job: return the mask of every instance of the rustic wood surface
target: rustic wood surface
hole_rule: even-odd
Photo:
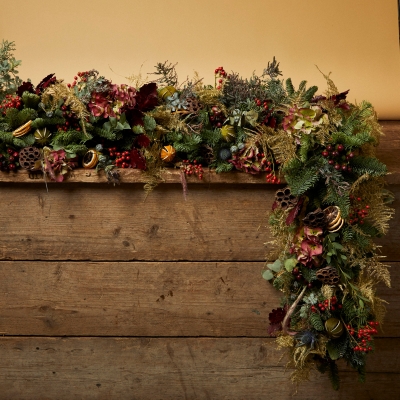
[[[358,383],[356,374],[341,364],[342,389],[338,392],[332,391],[327,377],[316,373],[310,382],[304,382],[294,398],[295,388],[289,381],[290,372],[285,371],[285,359],[281,359],[282,354],[275,349],[271,339],[253,338],[161,338],[25,338],[1,338],[0,343],[0,399],[39,399],[44,400],[69,399],[151,399],[155,400],[202,399],[252,400],[259,399],[287,400],[292,399],[324,400],[373,399],[380,400],[395,399],[400,390],[400,343],[399,339],[377,339],[377,353],[369,356],[367,383],[363,384]]]
[[[162,261],[190,260],[197,261],[263,261],[269,248],[263,245],[271,239],[269,234],[267,214],[271,207],[276,187],[269,185],[230,185],[207,187],[198,185],[191,187],[186,201],[184,200],[181,187],[175,184],[161,186],[153,191],[145,201],[143,188],[139,184],[126,185],[114,188],[103,185],[82,186],[77,184],[51,187],[48,194],[43,186],[18,184],[2,184],[2,206],[0,210],[0,260],[112,260],[131,261],[135,260]],[[391,222],[392,229],[389,234],[379,241],[389,261],[400,260],[400,248],[397,244],[400,233],[400,212]],[[398,207],[400,200],[400,185],[391,186],[396,196],[394,207]]]
[[[389,302],[384,330],[376,339],[376,353],[368,356],[366,385],[358,384],[356,374],[340,363],[342,386],[340,392],[333,392],[327,377],[316,374],[295,393],[281,356],[267,336],[268,313],[279,304],[280,294],[260,277],[268,247],[263,244],[270,240],[266,215],[271,206],[277,186],[266,184],[263,177],[244,174],[217,174],[207,171],[203,182],[190,178],[188,200],[183,199],[179,170],[167,171],[164,175],[167,185],[160,184],[145,201],[141,172],[124,169],[121,181],[132,184],[113,188],[104,183],[106,178],[91,171],[77,170],[69,180],[61,184],[49,184],[49,193],[41,179],[30,179],[27,173],[0,174],[2,196],[0,214],[0,306],[0,341],[0,399],[119,399],[196,399],[349,400],[393,400],[400,397],[400,284],[399,211],[392,221],[390,233],[379,241],[391,267],[393,290],[380,286],[378,294]],[[400,121],[382,121],[385,133],[377,155],[393,173],[386,179],[396,197],[394,207],[399,210],[400,186],[400,167],[397,161],[400,144]],[[85,186],[81,183],[100,183]]]
[[[262,263],[234,262],[206,263],[134,262],[130,263],[92,262],[0,262],[0,302],[2,306],[0,318],[0,334],[7,335],[86,336],[158,336],[267,337],[268,315],[273,308],[279,307],[281,293],[261,278]],[[389,302],[387,316],[382,337],[398,337],[400,325],[400,263],[392,263],[393,288],[380,287],[379,295]]]
[[[382,162],[386,163],[390,172],[386,179],[389,184],[400,184],[400,166],[397,161],[398,159],[398,149],[400,149],[400,123],[397,121],[381,121],[384,133],[377,151],[377,155]],[[202,182],[196,176],[187,177],[187,180],[190,185],[195,184],[205,185],[210,184],[261,184],[268,185],[265,180],[265,174],[253,175],[240,172],[231,172],[218,174],[211,170],[205,167]],[[86,170],[81,168],[71,172],[62,184],[71,183],[103,183],[107,182],[104,172],[97,173],[92,169]],[[24,170],[19,170],[12,173],[0,173],[0,182],[38,183],[43,185],[43,179],[41,174],[30,174]],[[138,183],[143,182],[144,178],[142,171],[134,169],[120,169],[121,183]],[[166,169],[162,176],[163,180],[162,183],[181,183],[181,177],[179,169]],[[49,186],[60,185],[59,183],[48,182]]]

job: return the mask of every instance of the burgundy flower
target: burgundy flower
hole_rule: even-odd
[[[280,307],[276,309],[273,309],[271,313],[269,313],[269,318],[270,324],[268,328],[268,334],[272,336],[276,336],[276,332],[282,330],[282,323],[284,319],[286,314],[286,310]]]
[[[54,75],[56,74],[52,73],[54,74],[50,74],[44,78],[42,80],[37,86],[36,89],[36,94],[40,95],[42,93],[46,90],[45,89],[56,82],[56,78]]]
[[[20,97],[22,97],[22,95],[24,92],[35,93],[34,87],[32,83],[30,82],[24,82],[18,87],[17,91],[17,95]]]
[[[144,157],[143,156],[137,149],[133,148],[131,151],[130,158],[131,156],[131,162],[132,168],[136,168],[141,170],[145,170],[146,168],[146,162]]]
[[[138,145],[136,146],[147,148],[150,144],[150,140],[148,136],[144,134],[141,134],[136,138],[135,143]]]

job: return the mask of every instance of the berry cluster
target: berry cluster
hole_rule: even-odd
[[[86,72],[78,72],[77,75],[78,76],[74,76],[74,80],[72,84],[68,83],[68,85],[67,85],[69,88],[74,87],[78,84],[78,79],[80,78],[82,82],[86,82],[87,81],[87,77],[86,77],[90,72],[88,71]]]
[[[18,161],[19,153],[13,149],[11,148],[7,148],[7,154],[6,156],[0,153],[0,171],[8,172],[9,171],[15,171],[17,168],[19,164],[17,163]]]
[[[222,89],[222,85],[223,85],[225,78],[226,80],[227,74],[225,70],[224,70],[222,66],[215,69],[215,85],[218,90]],[[218,82],[218,86],[217,84]]]
[[[203,179],[203,172],[202,164],[198,164],[196,159],[192,162],[194,163],[190,163],[189,160],[183,160],[182,163],[182,168],[185,174],[189,176],[193,175],[194,174],[198,177],[199,181]]]
[[[331,311],[335,311],[339,309],[342,309],[342,304],[337,304],[338,300],[335,296],[334,296],[329,299],[325,299],[323,302],[319,302],[316,307],[314,304],[311,308],[312,313],[313,312],[317,312],[317,308],[318,307],[319,311],[321,312],[325,312],[326,310]]]
[[[225,119],[225,117],[223,113],[218,107],[214,106],[211,108],[210,115],[210,122],[214,127],[221,128]]]
[[[2,110],[2,113],[4,117],[6,114],[7,109],[11,108],[15,108],[17,109],[21,108],[22,104],[22,101],[20,97],[16,95],[7,94],[4,99],[0,105],[0,110]]]
[[[337,144],[336,146],[328,145],[325,150],[321,153],[323,157],[328,158],[328,163],[334,166],[335,169],[339,171],[340,170],[344,172],[352,172],[351,166],[349,166],[349,162],[354,156],[353,152],[344,153],[345,147],[341,144]]]
[[[70,108],[64,105],[61,106],[62,115],[65,120],[65,121],[64,125],[58,125],[56,126],[57,130],[61,131],[66,131],[69,129],[73,129],[77,131],[81,130],[79,123],[79,121],[72,112]]]
[[[349,223],[352,224],[358,223],[362,225],[363,223],[364,225],[364,219],[368,216],[368,212],[370,208],[370,206],[369,205],[361,206],[353,205],[353,207],[349,214]],[[351,201],[361,203],[363,199],[359,197],[355,198],[352,194],[350,197]]]
[[[125,151],[121,152],[117,151],[117,147],[112,147],[114,148],[108,148],[109,153],[110,157],[117,157],[114,162],[117,167],[122,168],[130,168],[132,167],[131,162],[130,152],[129,151]]]
[[[303,276],[299,268],[298,269],[297,267],[292,270],[292,273],[297,281],[302,284],[304,285],[308,285],[306,286],[311,289],[314,286],[312,282],[307,281]]]
[[[379,326],[379,321],[370,321],[365,327],[361,328],[357,332],[349,325],[346,326],[349,334],[356,338],[357,345],[352,349],[356,352],[362,352],[366,353],[372,350],[372,347],[370,346],[371,336],[378,333],[377,326]]]
[[[262,107],[265,109],[263,110],[268,110],[269,106],[268,103],[269,102],[265,100],[263,101],[257,98],[254,99],[254,100],[257,106]]]

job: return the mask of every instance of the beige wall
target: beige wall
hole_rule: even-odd
[[[30,77],[35,84],[48,73],[55,71],[58,77],[71,82],[76,71],[95,68],[114,82],[126,82],[122,77],[137,73],[142,63],[144,72],[150,72],[155,62],[167,60],[177,62],[181,80],[197,70],[207,83],[213,83],[213,68],[222,65],[227,71],[236,70],[246,77],[254,70],[260,72],[274,54],[280,62],[285,78],[290,76],[297,85],[302,78],[324,89],[324,81],[315,65],[325,72],[332,71],[332,77],[340,90],[350,89],[350,99],[359,101],[365,99],[373,102],[381,119],[400,119],[400,67],[396,0],[255,0],[251,1],[221,0],[170,0],[64,1],[52,0],[20,1],[0,0],[0,36],[17,44],[17,58],[22,59],[21,76],[25,79]]]

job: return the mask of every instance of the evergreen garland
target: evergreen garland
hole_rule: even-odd
[[[393,210],[388,206],[393,196],[383,187],[388,168],[374,156],[381,132],[371,103],[350,104],[347,100],[347,92],[340,92],[327,74],[327,92],[317,95],[317,86],[307,87],[306,80],[295,86],[291,79],[281,80],[279,64],[274,58],[260,75],[243,78],[236,72],[227,73],[221,66],[215,70],[215,86],[206,85],[196,76],[179,86],[175,65],[167,62],[156,64],[156,79],[143,85],[112,84],[94,70],[78,73],[71,84],[65,84],[50,75],[35,87],[29,82],[21,83],[15,68],[19,63],[12,57],[13,43],[3,42],[0,52],[0,62],[4,66],[0,74],[0,170],[7,171],[18,169],[18,153],[22,148],[34,146],[40,149],[42,167],[51,179],[60,181],[51,167],[67,172],[81,162],[86,167],[104,171],[110,182],[119,183],[118,168],[136,168],[144,171],[145,190],[150,191],[161,181],[164,168],[169,166],[181,169],[183,189],[187,190],[185,175],[203,178],[203,165],[221,173],[237,170],[253,174],[264,173],[268,183],[286,181],[287,187],[278,190],[269,220],[274,246],[270,252],[277,255],[261,274],[283,293],[280,309],[270,312],[270,334],[276,337],[278,347],[287,349],[294,383],[306,380],[312,368],[328,373],[334,389],[339,389],[338,360],[343,359],[359,373],[360,380],[365,380],[366,358],[374,350],[373,335],[377,333],[385,313],[384,302],[376,294],[376,284],[381,281],[390,286],[388,267],[380,261],[380,252],[373,239],[386,233]]]

